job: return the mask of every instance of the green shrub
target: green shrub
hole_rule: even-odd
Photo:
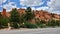
[[[47,27],[46,26],[45,22],[46,23],[44,20],[40,20],[42,21],[37,21],[36,23],[38,27],[43,28]]]
[[[11,23],[11,25],[10,26],[15,29],[17,29],[21,27],[17,25],[19,24],[18,23]]]
[[[52,20],[54,19],[48,21],[48,26],[54,27],[59,26],[60,26],[60,21],[58,20]]]
[[[25,22],[24,25],[25,28],[37,28],[37,25],[35,24],[33,24],[29,22]]]
[[[41,28],[45,28],[48,27],[44,24],[40,24],[39,27]]]
[[[3,28],[8,27],[8,22],[9,22],[8,18],[2,17],[4,18],[0,18],[0,28]]]
[[[56,26],[60,26],[60,20],[56,20]]]
[[[48,22],[48,26],[55,26],[55,20],[49,20]]]

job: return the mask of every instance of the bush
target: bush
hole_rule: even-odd
[[[48,22],[48,26],[50,26],[54,27],[56,25],[55,20],[49,20]]]
[[[29,22],[25,22],[24,25],[25,28],[37,28],[37,25],[35,24],[33,24]]]
[[[4,28],[8,27],[8,22],[9,22],[8,18],[3,18],[5,17],[1,18],[0,19],[0,28]]]
[[[48,26],[55,27],[56,26],[60,26],[60,21],[58,20],[49,20],[48,22]]]
[[[60,26],[60,20],[56,20],[56,26]]]
[[[42,20],[37,22],[36,21],[37,26],[41,28],[45,28],[46,26],[45,22],[46,24],[46,22]]]
[[[21,27],[17,24],[19,23],[11,23],[11,27],[15,29],[17,29]]]
[[[39,27],[42,28],[46,28],[46,25],[44,24],[40,24]]]

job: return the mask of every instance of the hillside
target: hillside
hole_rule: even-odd
[[[39,10],[32,10],[32,13],[33,11],[36,19],[45,20],[47,21],[51,19],[59,20],[60,19],[60,15],[52,13],[47,12],[49,11]],[[6,9],[2,9],[4,10],[1,12],[4,17],[6,15],[8,18],[10,16],[10,12],[6,12]],[[25,9],[19,8],[21,9],[17,9],[20,14],[24,14],[25,13]],[[12,8],[12,10],[13,10],[13,9]]]

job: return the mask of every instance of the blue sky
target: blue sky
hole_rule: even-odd
[[[60,4],[58,4],[60,1],[60,0],[56,1],[58,0],[0,0],[0,10],[1,12],[3,8],[7,9],[7,11],[9,11],[13,8],[25,8],[30,6],[32,9],[33,10],[42,10],[40,9],[45,10],[46,10],[50,12],[60,14]]]

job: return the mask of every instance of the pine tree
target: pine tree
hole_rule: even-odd
[[[20,15],[17,10],[16,8],[11,11],[10,22],[13,23],[13,27],[16,28],[18,28],[18,25],[20,21]]]
[[[32,20],[34,16],[34,15],[30,7],[27,7],[26,11],[25,9],[26,14],[24,15],[25,21]]]

